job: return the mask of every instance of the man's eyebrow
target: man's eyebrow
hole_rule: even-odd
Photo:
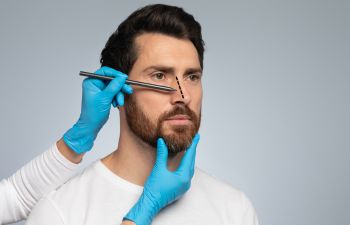
[[[202,68],[190,68],[186,69],[185,75],[186,74],[191,74],[198,73],[202,74]]]
[[[149,70],[156,70],[170,73],[174,73],[174,69],[175,68],[166,66],[158,65],[153,65],[151,66],[150,66],[144,69],[143,72],[145,72]]]
[[[171,67],[160,65],[152,65],[154,66],[150,66],[144,69],[143,72],[145,72],[149,70],[156,70],[165,72],[170,73],[172,73],[173,74],[175,70],[173,67]],[[196,73],[202,73],[202,69],[200,67],[196,67],[194,68],[190,68],[186,69],[185,74]]]

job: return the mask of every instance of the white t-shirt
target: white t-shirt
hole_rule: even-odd
[[[117,225],[121,224],[123,218],[136,202],[142,193],[143,187],[129,182],[123,179],[112,172],[99,160],[84,170],[84,172],[69,181],[57,190],[50,193],[37,204],[30,215],[27,221],[27,225],[95,225],[99,224],[108,225]],[[179,200],[164,208],[153,220],[152,225],[246,225],[258,225],[257,219],[254,209],[246,196],[240,191],[232,187],[225,183],[219,181],[207,174],[200,169],[196,168],[194,176],[192,180],[191,187]]]
[[[24,166],[9,178],[0,181],[0,225],[16,222],[26,218],[34,206],[39,200],[39,199],[65,182],[74,175],[77,169],[78,165],[71,162],[62,155],[57,148],[56,144],[53,144],[49,149],[42,154],[38,156]]]

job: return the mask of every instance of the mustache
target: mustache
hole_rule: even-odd
[[[190,109],[187,106],[183,105],[176,105],[173,109],[168,112],[164,113],[161,117],[159,121],[163,121],[166,120],[171,117],[178,115],[186,115],[191,119],[189,120],[194,120],[196,117],[195,113]]]

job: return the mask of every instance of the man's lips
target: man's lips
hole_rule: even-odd
[[[183,114],[179,115],[176,115],[168,118],[167,120],[190,120],[191,119],[188,115],[184,115]]]

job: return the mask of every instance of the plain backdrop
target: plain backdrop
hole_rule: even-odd
[[[271,225],[350,224],[350,188],[349,167],[350,155],[350,2],[346,0],[264,0],[245,0],[217,1],[157,1],[183,7],[201,23],[206,47],[203,78],[204,94],[201,139],[197,152],[197,165],[219,179],[223,180],[245,192],[255,206],[261,224]],[[82,78],[78,76],[79,70],[94,71],[99,67],[100,53],[110,35],[127,16],[135,10],[154,1],[114,1],[110,0],[48,1],[0,0],[0,108],[0,178],[6,178],[31,159],[44,151],[59,139],[77,120],[80,112]],[[109,120],[99,135],[94,148],[84,159],[83,167],[111,152],[116,146],[119,134],[118,111],[113,109]]]

